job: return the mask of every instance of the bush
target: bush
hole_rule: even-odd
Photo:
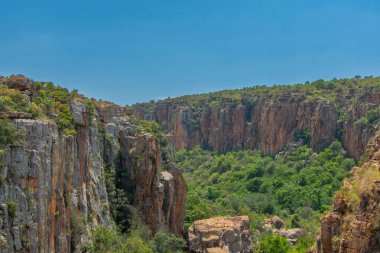
[[[93,253],[122,253],[126,252],[131,253],[153,253],[149,247],[148,243],[143,240],[139,235],[140,234],[133,231],[126,237],[119,233],[116,228],[109,227],[103,226],[98,226],[92,233],[92,244],[87,246],[87,250]]]
[[[362,116],[359,120],[355,121],[354,125],[360,128],[360,129],[364,129],[370,126],[368,119],[369,118],[363,117]]]
[[[18,141],[20,136],[19,135],[17,132],[17,129],[10,123],[6,119],[2,118],[4,119],[0,119],[0,149],[5,147],[9,145],[15,145],[19,144]]]
[[[138,125],[140,125],[144,131],[153,135],[159,138],[163,137],[165,134],[165,133],[161,128],[161,127],[157,122],[144,120],[140,120],[139,122],[138,120]]]
[[[252,192],[258,192],[262,183],[262,179],[260,178],[254,178],[248,181],[246,186],[249,191]]]
[[[184,239],[176,237],[175,235],[168,233],[162,232],[158,232],[150,242],[150,246],[154,253],[164,253],[179,252],[186,246],[186,242]]]
[[[85,101],[87,114],[88,116],[88,124],[91,125],[93,124],[93,121],[95,117],[95,103],[90,99],[86,98]]]
[[[8,211],[9,215],[11,218],[15,218],[17,215],[17,205],[16,203],[12,201],[9,201],[6,203],[8,207]]]
[[[302,139],[304,144],[308,145],[310,144],[311,136],[311,131],[308,127],[307,129],[300,129],[296,130],[293,134],[293,141],[300,141],[298,140]]]
[[[285,238],[278,235],[269,235],[271,236],[267,236],[262,240],[261,241],[259,247],[259,252],[262,253],[285,253],[290,252],[291,247],[289,243]]]

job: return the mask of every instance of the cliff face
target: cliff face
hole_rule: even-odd
[[[156,102],[148,111],[144,104],[137,104],[132,108],[136,117],[156,121],[173,135],[176,149],[191,148],[199,145],[221,152],[225,152],[237,149],[257,149],[267,154],[274,154],[279,151],[292,140],[295,133],[302,130],[310,130],[311,146],[315,151],[324,147],[335,138],[341,138],[350,155],[358,159],[364,152],[365,147],[369,139],[373,134],[372,130],[364,131],[353,123],[380,102],[380,93],[373,93],[355,94],[349,97],[341,97],[335,100],[309,99],[305,93],[295,92],[284,92],[275,96],[263,95],[253,99],[247,99],[243,97],[238,101],[222,103],[215,106],[199,101],[199,106],[193,108],[180,99]],[[347,117],[341,124],[342,108],[346,111]]]
[[[376,136],[370,143],[367,148],[369,160],[359,168],[354,168],[351,172],[350,179],[345,182],[341,191],[337,193],[333,206],[333,211],[324,216],[321,222],[321,235],[317,242],[317,247],[316,251],[319,253],[365,253],[380,252],[380,170],[380,133],[378,132]]]
[[[174,151],[170,145],[170,140],[165,140],[161,141],[153,135],[145,133],[140,134],[136,133],[137,129],[129,121],[119,117],[110,118],[109,115],[114,115],[122,108],[113,106],[106,108],[99,108],[101,119],[104,123],[105,127],[105,147],[104,154],[106,163],[107,163],[116,169],[116,173],[120,175],[121,187],[127,190],[130,194],[132,207],[136,210],[149,229],[155,232],[161,229],[166,229],[178,236],[183,236],[183,230],[185,198],[187,189],[186,184],[181,173],[174,167]]]
[[[167,159],[168,166],[163,166],[161,145],[155,136],[136,130],[138,127],[125,118],[125,113],[122,108],[114,105],[112,111],[98,107],[99,114],[91,115],[87,112],[85,103],[79,99],[70,102],[71,113],[74,117],[76,134],[65,136],[54,122],[47,120],[15,119],[11,122],[24,137],[20,145],[8,147],[1,159],[0,180],[0,252],[81,252],[89,239],[91,229],[101,224],[111,224],[110,205],[104,174],[106,165],[112,163],[118,163],[117,171],[124,171],[128,193],[134,197],[131,206],[145,224],[154,231],[160,228],[164,228],[178,235],[182,235],[186,186],[181,175]]]

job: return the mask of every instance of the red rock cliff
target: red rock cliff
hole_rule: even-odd
[[[341,138],[350,155],[357,159],[363,154],[366,145],[373,132],[369,130],[364,131],[353,124],[369,110],[380,104],[380,93],[365,92],[354,94],[349,97],[339,97],[335,100],[327,100],[309,99],[305,93],[288,91],[275,95],[261,95],[254,99],[249,100],[242,97],[240,101],[229,101],[213,106],[209,103],[199,102],[199,106],[194,109],[181,99],[160,101],[156,103],[147,110],[145,104],[137,104],[132,108],[136,117],[151,120],[155,120],[173,135],[176,149],[189,148],[199,145],[222,152],[226,152],[236,149],[258,149],[267,154],[273,154],[281,150],[285,145],[291,141],[295,132],[301,129],[309,129],[311,133],[311,147],[315,150],[322,148],[335,138]],[[346,118],[342,120],[342,107],[346,112]]]

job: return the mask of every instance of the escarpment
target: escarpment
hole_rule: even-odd
[[[251,88],[244,90],[219,92],[202,95],[187,96],[150,103],[137,104],[132,107],[136,117],[156,121],[173,135],[176,149],[192,148],[198,145],[221,152],[226,152],[238,149],[258,149],[266,154],[275,154],[287,145],[300,132],[307,130],[310,135],[310,146],[317,151],[329,144],[332,140],[337,139],[341,140],[351,156],[358,160],[363,153],[368,142],[375,131],[371,128],[362,127],[355,123],[369,111],[380,104],[380,90],[362,87],[354,82],[343,80],[340,88],[320,90],[310,85],[303,89],[296,89],[295,85],[287,88]],[[317,95],[321,90],[327,94],[323,95]],[[239,92],[237,96],[234,92]]]
[[[321,221],[321,234],[317,241],[317,246],[316,251],[320,253],[367,253],[380,252],[380,169],[380,132],[369,143],[367,149],[368,160],[360,167],[355,167],[351,172],[349,180],[345,181],[343,188],[336,195],[333,205],[333,210],[324,216]]]
[[[21,118],[12,112],[13,108],[2,105],[2,114],[9,118],[2,120],[2,124],[13,126],[20,137],[18,141],[2,147],[0,175],[0,252],[83,252],[91,239],[91,231],[99,225],[114,226],[115,218],[112,212],[115,208],[113,200],[114,195],[121,192],[127,197],[122,204],[127,207],[123,214],[125,219],[133,218],[139,220],[155,233],[159,228],[182,237],[183,231],[184,207],[186,185],[181,174],[175,169],[170,141],[165,135],[159,137],[148,131],[135,120],[131,120],[124,108],[110,103],[97,103],[76,95],[67,100],[60,99],[65,93],[57,88],[52,87],[43,93],[35,88],[35,84],[20,77],[22,81],[18,90],[18,80],[11,81],[10,89],[2,88],[3,95],[19,99],[27,109],[17,107],[17,113],[28,113],[30,119]],[[40,102],[36,97],[43,99],[48,96],[46,92],[52,92],[51,99],[55,99],[56,89],[59,91],[60,100],[59,108],[68,108],[68,111],[61,110],[49,112],[44,116],[34,116],[32,101]],[[69,120],[63,122],[60,114],[63,111]]]
[[[98,142],[96,128],[78,126],[78,134],[74,136],[64,136],[58,129],[56,124],[46,120],[30,120],[16,119],[14,123],[18,131],[25,131],[25,138],[20,146],[8,148],[2,160],[2,183],[0,189],[0,197],[1,207],[0,218],[1,222],[0,231],[6,242],[6,250],[0,248],[0,252],[78,252],[88,238],[90,224],[97,225],[111,222],[108,209],[102,204],[107,202],[107,195],[104,182],[100,177],[103,170],[98,152],[100,143]]]

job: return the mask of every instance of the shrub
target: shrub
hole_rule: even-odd
[[[267,236],[262,240],[261,241],[259,247],[259,252],[262,253],[285,253],[290,252],[291,247],[290,246],[289,242],[284,238],[278,235],[269,235],[271,236]]]
[[[16,203],[12,201],[9,201],[6,203],[8,207],[8,211],[9,215],[11,218],[15,218],[17,215],[17,205]]]
[[[94,253],[122,253],[126,252],[131,253],[152,253],[152,251],[149,247],[148,243],[143,240],[134,230],[126,237],[119,232],[118,232],[116,228],[104,226],[98,226],[92,233],[92,244],[87,246],[87,250]]]
[[[0,148],[3,148],[9,145],[17,145],[18,143],[19,136],[17,132],[17,129],[10,123],[6,119],[2,118],[1,120],[0,118]]]
[[[370,126],[368,119],[367,117],[366,119],[365,115],[363,118],[362,116],[359,120],[355,121],[354,125],[360,128],[360,129],[364,129]]]
[[[302,139],[304,144],[308,145],[310,144],[311,136],[311,131],[308,127],[307,129],[300,129],[296,130],[293,134],[293,141],[297,141],[301,139]]]
[[[252,179],[256,177],[260,177],[263,176],[264,172],[264,170],[260,167],[253,165],[249,165],[247,169],[249,170],[247,174],[247,178],[250,179]]]
[[[186,246],[186,242],[184,239],[176,237],[175,235],[168,233],[162,232],[158,232],[150,242],[150,246],[155,253],[162,253],[179,252]]]
[[[139,122],[138,120],[138,125],[140,125],[144,131],[153,135],[159,138],[163,137],[165,134],[165,133],[161,128],[161,127],[157,122],[144,120],[140,120]]]
[[[95,117],[95,103],[90,99],[86,98],[85,101],[87,114],[88,116],[88,121],[89,125],[92,125],[93,123],[93,121]]]
[[[262,179],[260,178],[254,178],[248,181],[246,186],[248,191],[253,192],[258,192],[262,183]]]

